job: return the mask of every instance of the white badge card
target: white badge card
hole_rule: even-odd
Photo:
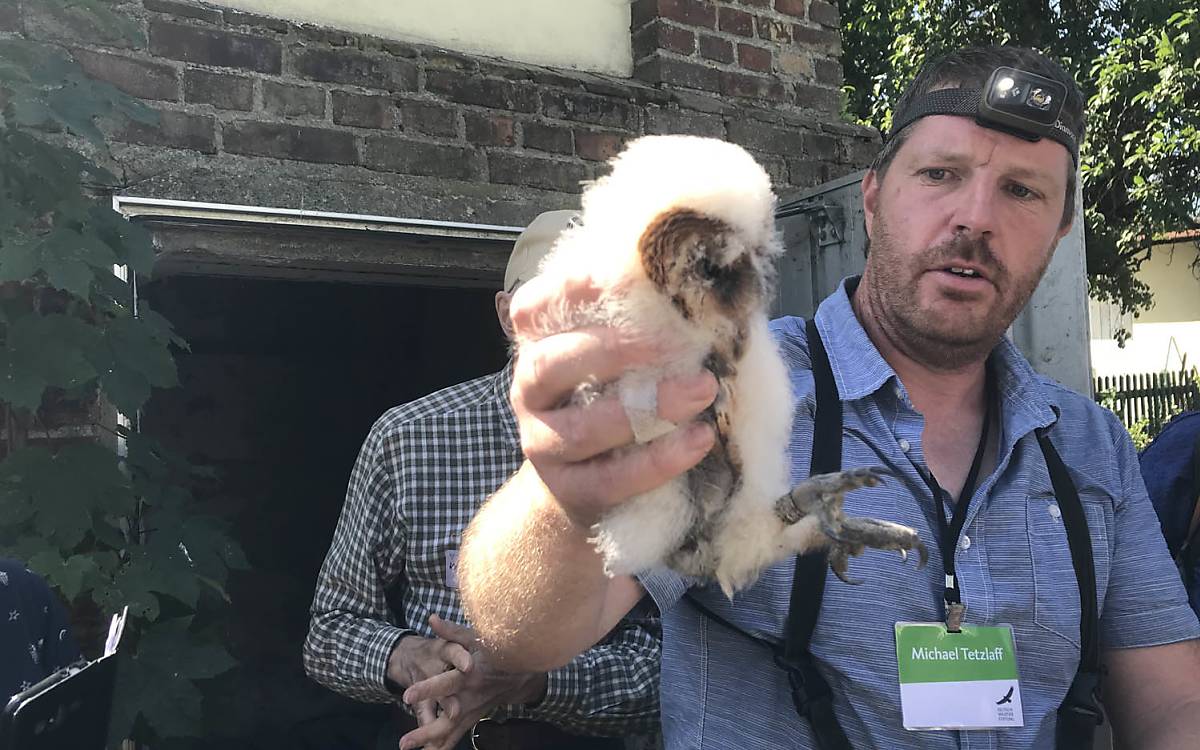
[[[448,549],[446,552],[446,564],[445,579],[447,588],[454,589],[458,589],[458,561],[459,549]]]
[[[904,728],[911,730],[927,730],[990,729],[1023,726],[1022,706],[1012,625],[984,626],[963,624],[959,633],[948,632],[945,623],[910,623],[896,623],[895,632]]]

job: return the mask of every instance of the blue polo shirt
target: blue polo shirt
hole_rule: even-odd
[[[870,550],[850,562],[850,575],[865,582],[852,587],[829,575],[810,650],[834,694],[834,709],[852,745],[857,749],[902,747],[996,749],[1053,747],[1057,710],[1077,669],[1080,653],[1080,611],[1078,590],[1062,519],[1034,430],[1044,426],[1070,471],[1085,510],[1094,550],[1102,649],[1159,645],[1200,637],[1200,629],[1166,549],[1138,470],[1137,455],[1125,430],[1112,413],[1035,372],[1011,343],[1004,339],[991,354],[1000,400],[1000,444],[996,469],[977,483],[954,559],[968,623],[1008,623],[1014,627],[1025,725],[1021,728],[965,732],[909,732],[902,727],[893,627],[897,621],[941,621],[943,570],[935,528],[937,505],[917,469],[925,465],[922,443],[923,418],[854,315],[844,284],[819,307],[815,321],[826,345],[844,411],[843,462],[845,467],[883,465],[894,473],[879,487],[855,491],[846,497],[846,514],[875,517],[915,527],[930,552],[929,564],[921,571],[894,552]],[[679,602],[690,582],[669,571],[652,571],[641,580],[663,611],[662,720],[667,750],[815,748],[810,728],[794,711],[786,677],[766,649]],[[718,614],[751,633],[777,640],[783,639],[793,568],[791,560],[775,565],[731,603],[714,587],[695,588],[693,593]],[[815,405],[814,387],[803,321],[786,317],[771,324],[788,365],[797,403],[790,448],[793,481],[808,477]]]

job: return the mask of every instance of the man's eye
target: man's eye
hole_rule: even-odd
[[[1035,192],[1023,185],[1017,184],[1010,185],[1010,191],[1015,197],[1024,199],[1027,198],[1035,197]]]
[[[924,175],[933,181],[938,182],[942,181],[947,178],[948,174],[947,170],[942,168],[929,168],[929,169],[924,170]]]

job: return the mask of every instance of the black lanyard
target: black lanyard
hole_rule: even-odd
[[[935,502],[935,513],[939,529],[939,544],[945,572],[944,589],[945,616],[949,632],[958,632],[965,609],[962,600],[955,569],[955,552],[966,518],[971,498],[977,483],[989,441],[990,424],[995,401],[990,368],[985,378],[985,394],[986,402],[984,418],[978,446],[957,503],[953,504],[952,516],[948,524],[942,505],[951,499],[949,493],[940,486],[932,472],[924,471],[920,473],[932,491]]]

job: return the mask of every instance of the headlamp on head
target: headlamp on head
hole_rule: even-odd
[[[1067,94],[1066,87],[1060,82],[1029,72],[1007,67],[999,67],[990,76],[983,90],[976,119],[982,124],[1007,131],[1032,142],[1049,135],[1057,121]]]
[[[982,90],[971,88],[949,88],[932,90],[914,98],[904,110],[896,113],[888,138],[892,137],[920,118],[932,115],[972,116],[979,125],[1002,131],[1029,141],[1037,141],[1044,137],[1062,144],[1070,153],[1074,161],[1078,164],[1078,145],[1072,132],[1059,118],[1067,96],[1067,87],[1061,82],[1033,73],[1010,67],[998,67],[991,74]]]

